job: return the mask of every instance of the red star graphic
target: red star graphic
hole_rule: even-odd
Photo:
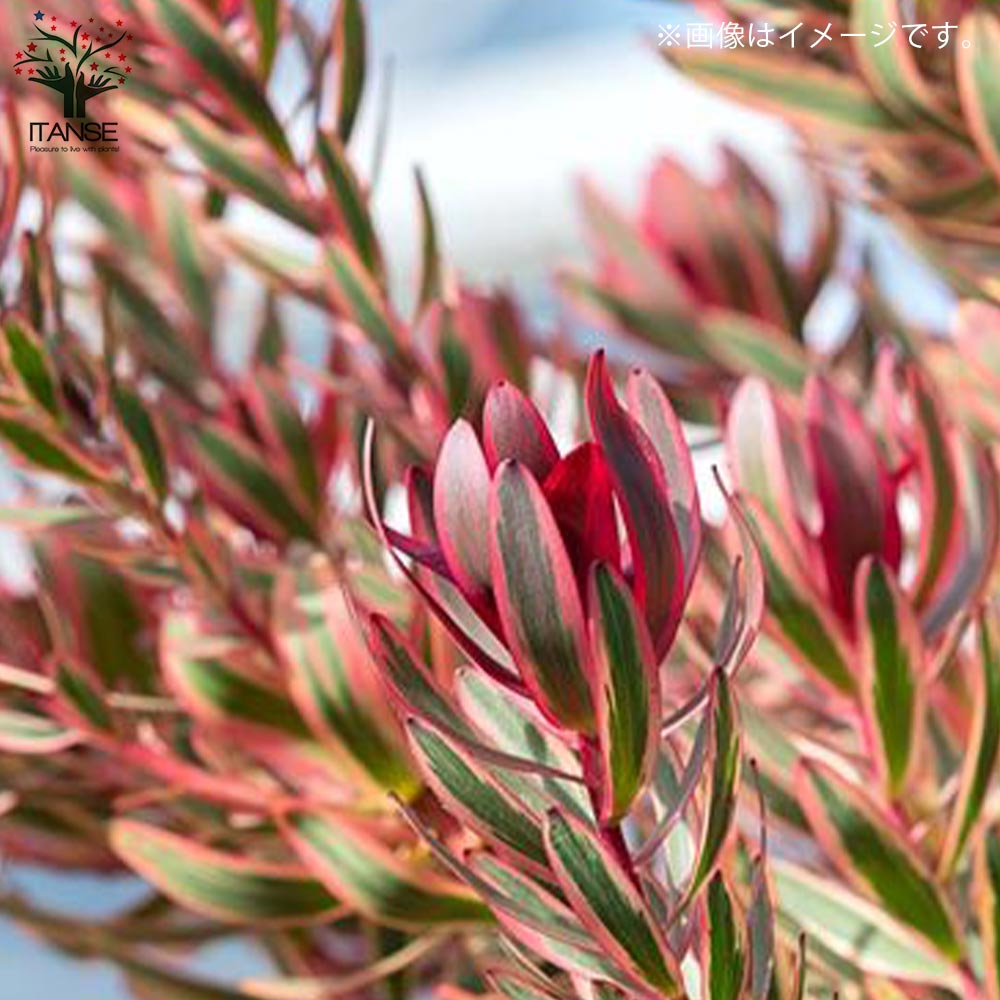
[[[133,71],[132,70],[131,66],[127,66],[126,69],[126,73],[130,73]]]
[[[105,59],[110,58],[110,52],[105,52]]]
[[[27,48],[29,52],[33,52],[36,50],[37,46],[36,44],[32,42],[27,47]]]
[[[72,27],[76,27],[78,23],[74,20],[70,22],[70,26]]]
[[[82,35],[82,39],[85,41],[89,39],[89,34],[85,32]]]
[[[122,20],[118,20],[116,23],[117,26],[120,27],[123,25],[123,21]]]
[[[15,73],[18,75],[22,75],[22,69],[19,67],[15,69]]]
[[[92,16],[90,19],[89,17],[89,23],[93,23],[94,19]]]
[[[62,48],[59,50],[60,54],[64,54],[66,49]]]
[[[23,52],[19,51],[15,53],[15,58],[20,59],[24,58],[23,57]]]
[[[126,37],[127,40],[129,41],[133,40],[133,36],[130,34],[129,33]]]
[[[29,68],[28,73],[30,74],[28,75],[33,75],[35,71],[34,70],[33,68]]]
[[[60,58],[62,62],[66,62],[66,57],[64,56]]]
[[[98,69],[98,65],[95,61],[91,63],[91,68],[92,70],[96,70]]]
[[[119,61],[125,61],[127,55],[123,54],[119,54],[119,58],[118,56]]]

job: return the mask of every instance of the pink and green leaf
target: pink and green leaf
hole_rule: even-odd
[[[554,721],[579,731],[592,732],[594,724],[592,699],[589,685],[590,661],[582,602],[568,555],[551,510],[538,483],[525,466],[509,460],[499,466],[494,477],[491,500],[490,523],[492,574],[498,608],[504,631],[523,678],[539,704]]]
[[[630,973],[668,998],[683,993],[683,982],[677,962],[667,946],[655,917],[633,881],[620,862],[601,841],[596,831],[578,820],[554,810],[548,814],[546,825],[546,843],[551,863],[561,886],[574,909],[612,959]]]
[[[593,663],[593,686],[600,760],[599,782],[600,820],[605,823],[619,820],[626,814],[648,781],[658,747],[661,698],[659,674],[649,635],[628,586],[615,569],[598,562],[591,571],[588,600]]]
[[[129,867],[175,902],[187,909],[226,923],[256,926],[289,927],[328,923],[342,908],[321,883],[300,865],[261,860],[229,854],[148,824],[131,820],[115,820],[111,826],[110,839],[113,849]]]
[[[878,766],[889,798],[898,797],[907,786],[919,761],[924,723],[925,706],[923,648],[919,627],[912,608],[891,571],[876,557],[869,557],[861,565],[855,581],[856,618],[861,654],[861,685],[868,730],[873,740]]]

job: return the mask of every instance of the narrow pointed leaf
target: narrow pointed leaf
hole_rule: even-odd
[[[115,820],[111,827],[110,838],[113,848],[126,864],[171,899],[187,909],[226,923],[274,927],[298,926],[328,922],[341,906],[319,881],[298,865],[277,863],[230,855],[204,846],[197,842],[144,823],[128,820]]]
[[[746,964],[745,947],[736,922],[732,899],[721,874],[717,873],[709,884],[707,896],[708,931],[708,948],[707,959],[708,985],[707,1000],[738,1000],[742,988]]]
[[[691,898],[714,872],[729,837],[734,818],[741,759],[741,739],[736,711],[726,673],[717,669],[713,677],[713,688],[709,704],[711,713],[711,761],[707,811],[704,819],[697,863],[687,893],[687,898]]]
[[[82,736],[76,731],[42,715],[8,708],[0,708],[0,748],[4,753],[22,755],[43,755],[59,753],[78,743]]]
[[[976,848],[974,868],[973,898],[982,936],[986,995],[992,1000],[1000,999],[1000,830],[994,825],[984,831]]]
[[[554,811],[549,814],[546,827],[546,840],[551,862],[563,889],[577,913],[614,960],[629,972],[667,996],[678,996],[683,990],[680,971],[661,934],[653,914],[618,861],[598,839],[596,832],[579,821]]]
[[[61,408],[57,377],[49,353],[38,334],[17,316],[8,316],[3,323],[2,353],[5,366],[16,379],[27,398],[53,418],[59,418]]]
[[[647,434],[656,451],[663,468],[684,563],[686,588],[690,590],[700,554],[702,530],[700,505],[691,454],[683,435],[681,426],[668,399],[654,378],[645,370],[637,369],[630,374],[627,385],[627,399],[630,413]]]
[[[337,133],[342,143],[347,144],[352,134],[363,91],[366,71],[366,38],[364,9],[360,0],[340,0],[335,24],[334,53],[338,81],[336,124]]]
[[[361,639],[341,586],[333,579],[330,565],[316,558],[307,565],[289,569],[279,580],[275,593],[274,624],[277,643],[287,669],[292,696],[316,737],[346,751],[382,787],[409,799],[418,790],[419,782],[409,765],[394,718],[385,708],[375,667]]]
[[[379,841],[342,815],[314,810],[298,810],[287,813],[280,821],[285,834],[304,862],[333,894],[373,920],[405,928],[436,924],[480,923],[489,919],[486,907],[459,886],[422,866],[413,865],[394,854]]]
[[[587,376],[586,395],[587,409],[594,437],[602,449],[612,474],[628,532],[634,569],[636,598],[645,615],[657,656],[662,657],[671,643],[681,618],[685,588],[685,575],[682,551],[672,513],[663,467],[648,436],[617,400],[603,355],[599,352],[592,360]]]
[[[892,917],[917,931],[947,958],[957,960],[964,951],[952,915],[940,888],[923,864],[888,820],[878,814],[858,788],[846,781],[826,765],[811,762],[801,767],[798,776],[799,798],[811,825],[830,856],[847,878],[872,895]]]
[[[960,23],[957,61],[958,83],[961,105],[980,154],[996,175],[1000,179],[1000,19],[994,11],[984,8],[968,12]]]
[[[499,614],[524,681],[551,718],[568,727],[587,732],[593,731],[593,708],[588,679],[589,659],[581,598],[574,579],[570,561],[552,513],[536,480],[524,466],[508,460],[499,467],[493,481],[490,522],[492,571]]]
[[[148,407],[138,394],[132,388],[116,381],[111,388],[111,398],[127,444],[127,448],[151,495],[156,501],[161,502],[165,499],[169,486],[166,459],[160,434]]]
[[[813,943],[818,943],[864,972],[912,983],[933,983],[961,993],[961,983],[954,964],[901,923],[891,918],[883,907],[872,903],[833,881],[821,878],[791,863],[776,861],[771,863],[780,914],[791,921],[795,929],[805,931]]]
[[[923,649],[918,625],[912,610],[893,575],[879,559],[869,559],[863,563],[856,578],[856,618],[860,635],[863,702],[876,748],[879,768],[890,797],[895,797],[904,789],[917,763],[923,728],[924,698],[921,676],[923,669]]]
[[[591,575],[589,600],[594,671],[594,698],[596,711],[598,744],[601,760],[601,822],[615,821],[624,816],[648,780],[658,744],[661,699],[659,674],[648,632],[627,586],[619,574],[605,564],[596,564]]]
[[[540,822],[494,778],[445,735],[418,721],[411,719],[408,729],[423,772],[441,799],[463,823],[503,849],[507,849],[544,872],[546,868],[546,857]]]
[[[441,547],[455,578],[467,593],[476,595],[490,588],[491,578],[489,537],[485,530],[489,517],[490,476],[486,461],[474,430],[465,420],[459,420],[451,427],[442,444],[434,474],[434,519]]]
[[[988,612],[981,615],[976,626],[977,658],[980,676],[974,700],[974,713],[950,824],[942,854],[941,869],[946,875],[952,872],[970,835],[982,813],[1000,755],[1000,650],[995,616]]]

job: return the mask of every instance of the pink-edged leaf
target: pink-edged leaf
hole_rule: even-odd
[[[901,534],[896,508],[895,488],[879,452],[875,439],[854,407],[823,378],[815,376],[806,385],[805,396],[808,442],[823,519],[820,540],[826,566],[827,580],[832,605],[842,619],[849,622],[853,613],[853,578],[858,565],[867,554],[880,555],[893,570],[898,568],[901,552]]]
[[[861,655],[860,684],[868,731],[874,745],[878,767],[888,795],[895,798],[905,789],[917,765],[924,720],[923,649],[918,622],[911,606],[891,571],[876,557],[865,557],[855,578],[855,612]]]
[[[559,452],[544,420],[533,403],[513,383],[502,381],[495,384],[488,393],[483,407],[483,445],[490,469],[494,470],[504,459],[515,459],[525,465],[540,482],[544,481],[559,458]]]
[[[488,590],[491,582],[489,541],[485,528],[488,521],[490,474],[482,449],[472,427],[465,420],[458,420],[445,437],[439,454],[434,477],[434,518],[442,550],[457,581],[468,594],[475,597]]]
[[[635,593],[650,630],[656,655],[661,658],[670,646],[682,616],[685,591],[685,570],[681,547],[673,516],[663,467],[648,436],[617,400],[602,351],[591,359],[586,382],[586,403],[592,430],[609,466],[629,537]]]
[[[601,822],[616,821],[627,813],[632,803],[645,787],[654,761],[659,738],[661,695],[659,674],[648,631],[626,583],[613,568],[599,562],[593,567],[590,577],[588,601],[594,670],[593,679],[600,767],[599,808]]]
[[[7,708],[0,708],[0,752],[13,755],[45,755],[61,753],[80,742],[82,737],[79,732],[45,716],[30,712]]]
[[[379,786],[405,797],[415,795],[421,786],[408,762],[397,722],[385,700],[375,666],[360,635],[345,590],[335,578],[331,564],[318,555],[305,564],[289,567],[280,575],[275,588],[273,623],[276,644],[286,669],[291,697],[317,739],[338,751],[346,752]]]
[[[496,600],[507,640],[523,678],[540,707],[558,724],[581,731],[592,732],[594,724],[592,701],[589,686],[589,655],[582,603],[568,554],[551,510],[538,483],[527,468],[509,459],[499,466],[494,477],[490,515],[491,557]]]
[[[223,852],[151,825],[130,820],[115,820],[111,825],[109,839],[114,850],[129,867],[171,899],[187,909],[225,923],[271,927],[288,927],[328,923],[342,908],[337,900],[300,864],[262,860]]]
[[[783,533],[759,505],[749,501],[746,509],[765,573],[769,632],[801,663],[838,691],[846,693],[854,691],[856,682],[851,667],[850,643],[841,623],[827,608],[815,585],[800,562],[800,554],[790,546]]]
[[[362,473],[362,484],[366,509],[378,535],[389,551],[401,573],[414,587],[457,644],[477,666],[513,689],[523,690],[523,686],[517,677],[510,657],[490,628],[470,605],[458,588],[443,578],[434,577],[430,583],[423,573],[416,572],[400,556],[392,542],[390,529],[385,525],[375,493],[374,474],[375,425],[370,421],[366,428],[363,446]]]
[[[795,776],[798,799],[820,844],[847,879],[874,897],[891,916],[914,929],[951,960],[960,960],[964,949],[953,914],[941,887],[895,822],[876,807],[864,790],[825,763],[810,760],[801,762]]]
[[[503,854],[512,854],[520,864],[544,877],[547,871],[546,857],[539,818],[533,815],[530,810],[460,745],[441,731],[416,720],[410,720],[407,726],[414,752],[429,783],[446,807],[463,825],[476,832]]]
[[[645,370],[637,369],[631,372],[627,384],[627,402],[630,413],[647,434],[662,464],[684,563],[686,589],[690,591],[699,560],[702,538],[701,512],[692,458],[679,421],[668,399],[654,378]]]
[[[572,816],[553,810],[548,814],[545,833],[551,863],[561,886],[576,913],[611,958],[629,973],[668,997],[680,995],[684,987],[679,967],[664,938],[652,911],[619,861],[601,841],[595,830]]]
[[[702,831],[697,863],[687,890],[686,898],[691,900],[717,868],[733,827],[741,761],[741,737],[738,717],[726,673],[717,668],[713,676],[709,702],[711,714],[710,782],[707,808]]]
[[[925,635],[935,637],[952,622],[960,611],[974,603],[987,584],[1000,544],[1000,479],[988,446],[970,441],[960,433],[953,439],[956,469],[960,484],[960,502],[959,533],[934,597],[924,609],[921,620]]]
[[[405,928],[437,924],[463,924],[488,922],[489,910],[463,887],[430,868],[395,853],[356,820],[342,813],[315,809],[291,809],[279,817],[279,825],[284,835],[306,865],[335,896],[377,922]]]
[[[522,756],[517,752],[506,752],[485,741],[453,707],[454,698],[439,683],[395,626],[383,616],[375,614],[368,621],[368,640],[372,653],[378,663],[387,692],[401,714],[418,718],[444,733],[479,761],[516,772],[522,771],[580,782],[579,776],[561,768],[559,764],[527,754]]]
[[[544,493],[555,516],[572,562],[580,586],[585,588],[591,564],[600,560],[616,568],[621,564],[621,552],[611,476],[600,448],[592,442],[584,442],[558,461],[543,484]]]
[[[914,430],[921,525],[917,569],[913,590],[915,605],[922,609],[933,594],[945,565],[950,548],[959,530],[957,479],[950,438],[950,430],[946,424],[941,406],[927,381],[912,366],[906,374],[914,411],[915,423]]]
[[[974,713],[954,804],[939,868],[943,875],[952,874],[966,844],[981,819],[1000,756],[1000,629],[995,613],[983,612],[976,624],[976,657],[979,676],[974,695]]]
[[[768,384],[758,377],[743,380],[732,398],[726,420],[725,437],[728,456],[740,490],[755,498],[792,540],[800,538],[799,524],[810,534],[818,534],[822,519],[811,473],[808,468],[803,438]]]

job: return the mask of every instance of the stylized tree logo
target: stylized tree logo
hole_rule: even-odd
[[[84,21],[70,20],[67,25],[74,31],[70,39],[59,33],[59,17],[53,13],[47,16],[39,9],[34,14],[36,35],[31,38],[22,50],[16,51],[15,74],[22,75],[26,66],[29,80],[56,91],[63,96],[63,115],[67,118],[84,118],[89,100],[125,84],[127,77],[132,71],[126,52],[116,50],[116,45],[134,38],[124,29],[122,20],[117,20],[114,27],[98,24],[92,16]],[[51,22],[47,31],[45,27],[46,19]]]

